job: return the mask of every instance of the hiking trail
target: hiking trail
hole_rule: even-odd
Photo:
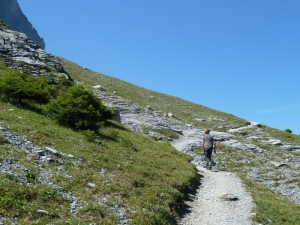
[[[250,225],[252,224],[250,217],[253,215],[251,211],[254,206],[251,197],[246,191],[244,186],[239,178],[235,174],[227,172],[219,171],[215,168],[210,171],[201,166],[201,162],[196,162],[198,172],[201,177],[201,182],[199,188],[196,190],[194,195],[189,195],[189,199],[185,201],[186,209],[183,218],[177,223],[180,225]],[[192,145],[200,146],[201,138],[203,131],[198,129],[190,129],[177,139],[171,143],[176,149],[180,151]],[[202,156],[194,158],[194,160],[201,160]],[[212,156],[217,158],[217,153]]]

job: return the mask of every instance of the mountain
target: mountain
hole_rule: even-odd
[[[11,29],[24,33],[28,36],[43,49],[45,49],[45,44],[44,39],[40,37],[37,31],[32,25],[27,18],[23,13],[19,5],[17,0],[0,0],[0,19],[10,26]]]
[[[41,75],[45,76],[53,80],[61,75],[66,76],[67,79],[72,80],[72,79],[64,70],[61,64],[58,60],[58,58],[46,52],[38,45],[33,41],[25,34],[10,29],[4,22],[0,20],[0,61],[5,65],[11,68],[17,69],[20,73],[25,69],[33,75],[37,77]]]
[[[45,76],[49,78],[62,75],[75,85],[81,85],[92,92],[106,105],[115,109],[116,113],[114,120],[105,121],[98,133],[87,130],[79,131],[60,125],[51,116],[43,114],[44,105],[30,105],[8,102],[0,91],[0,208],[1,216],[0,223],[11,224],[178,224],[184,199],[191,196],[195,189],[200,188],[201,177],[196,171],[205,165],[201,147],[201,137],[205,127],[211,128],[211,133],[217,141],[218,153],[214,158],[214,171],[232,171],[242,178],[254,201],[255,205],[253,220],[262,224],[299,224],[300,186],[299,174],[300,162],[300,137],[293,134],[239,118],[231,114],[222,112],[175,97],[152,91],[94,71],[44,51],[26,35],[9,29],[5,24],[0,23],[0,86],[4,76],[25,73],[36,77]]]

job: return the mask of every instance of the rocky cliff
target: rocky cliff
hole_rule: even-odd
[[[26,16],[23,13],[19,5],[17,0],[0,0],[0,19],[10,26],[11,29],[24,33],[29,37],[43,49],[45,49],[45,43],[43,39],[39,35],[37,31],[28,20]]]
[[[63,67],[55,56],[46,52],[26,35],[22,33],[9,29],[7,25],[0,20],[0,62],[6,66],[12,68],[16,69],[20,72],[24,72],[24,69],[28,71],[35,76],[43,75],[47,77],[51,80],[55,80],[56,77],[62,76],[66,76],[67,79],[72,80],[63,68]]]

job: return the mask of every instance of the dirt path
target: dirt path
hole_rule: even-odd
[[[195,164],[202,177],[200,186],[195,195],[191,200],[186,202],[189,210],[178,224],[187,225],[249,225],[252,223],[248,219],[251,215],[252,201],[251,197],[246,192],[240,180],[232,174],[224,172],[211,172],[203,168],[203,155],[199,155],[192,149],[196,146],[200,146],[203,133],[203,129],[198,129],[188,126],[180,126],[175,122],[176,126],[165,119],[161,116],[155,116],[155,114],[146,112],[141,113],[138,106],[130,103],[122,104],[117,107],[120,111],[120,121],[131,129],[137,131],[141,130],[141,126],[150,127],[150,128],[162,126],[181,131],[178,139],[174,139],[170,144],[179,151],[189,154],[193,157],[192,163]],[[221,139],[228,139],[233,135],[230,133],[238,130],[233,129],[228,132],[212,132],[212,135]],[[116,107],[115,103],[109,107]]]
[[[226,172],[220,172],[216,170],[209,171],[202,167],[200,162],[195,162],[195,158],[193,161],[197,166],[197,168],[201,177],[201,184],[195,195],[190,197],[190,200],[186,201],[187,211],[182,219],[178,224],[183,225],[248,225],[252,224],[250,218],[253,205],[251,196],[247,193],[240,179],[232,173]],[[200,130],[191,130],[185,132],[181,137],[172,143],[173,147],[180,151],[191,146],[192,144],[199,146],[201,142],[199,134]],[[201,156],[196,158],[196,160],[201,160]]]
[[[194,198],[192,197],[190,201],[185,202],[188,207],[189,213],[187,213],[179,224],[186,225],[250,225],[251,223],[248,217],[251,217],[252,199],[246,192],[239,178],[237,178],[234,174],[225,172],[212,172],[205,169],[198,171],[202,176],[200,189],[199,187]]]

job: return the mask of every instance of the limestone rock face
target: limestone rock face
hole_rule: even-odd
[[[11,30],[0,20],[0,62],[6,66],[11,68],[16,69],[20,72],[23,72],[25,68],[28,71],[34,76],[38,76],[42,75],[49,78],[51,80],[55,80],[56,77],[65,76],[67,80],[72,80],[62,66],[57,57],[45,51],[38,45],[27,36],[26,34]]]
[[[0,19],[4,21],[11,29],[19,32],[24,33],[28,36],[43,49],[45,49],[45,43],[43,39],[39,36],[37,31],[28,20],[26,16],[23,13],[19,5],[17,0],[0,0]]]

